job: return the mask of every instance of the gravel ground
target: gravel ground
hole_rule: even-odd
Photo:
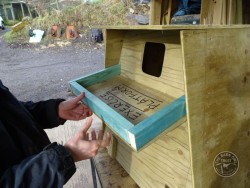
[[[20,100],[27,101],[31,100],[34,101],[45,100],[51,98],[67,98],[68,82],[73,79],[95,72],[104,68],[104,50],[102,44],[86,45],[76,42],[71,43],[63,41],[58,41],[58,43],[50,45],[30,44],[6,44],[3,40],[3,35],[4,31],[0,30],[0,78],[5,86],[7,86],[14,95]],[[63,48],[57,44],[65,44]]]

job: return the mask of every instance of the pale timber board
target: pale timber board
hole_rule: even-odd
[[[150,1],[150,7],[149,22],[150,25],[159,25],[161,24],[161,20],[162,12],[161,13],[162,0],[152,0],[154,1]]]
[[[164,132],[161,136],[142,150],[138,152],[135,152],[129,148],[126,144],[118,139],[117,150],[117,154],[116,159],[130,175],[140,187],[147,188],[161,188],[165,187],[178,188],[176,187],[187,188],[192,187],[190,160],[189,146],[188,137],[188,132],[186,123],[181,121],[181,125],[179,121],[175,127],[177,127],[173,130]]]
[[[106,30],[105,35],[105,67],[114,66],[112,65],[118,64],[120,57],[122,47],[123,43],[123,38],[125,33],[124,31],[120,31]]]
[[[236,11],[237,15],[235,16],[237,17],[236,22],[238,24],[243,24],[243,2],[242,1],[244,0],[235,0],[237,1],[236,4],[236,8],[237,6]]]
[[[120,113],[120,114],[134,125],[136,126],[144,120],[145,120],[175,100],[174,98],[158,91],[144,86],[142,86],[133,80],[125,78],[121,76],[116,76],[108,80],[88,87],[87,88],[88,90],[108,105],[114,110]],[[127,113],[126,110],[121,110],[125,107],[120,103],[125,103],[129,105],[134,107],[133,112]],[[135,111],[142,114],[136,116]]]
[[[211,8],[211,2],[212,4],[211,0],[202,0],[201,9],[201,21],[200,19],[201,24],[211,24],[211,19],[209,13],[211,11],[210,6]]]
[[[180,35],[179,31],[149,31],[145,30],[143,31],[127,31],[127,32],[124,38],[120,61],[121,67],[121,75],[128,78],[132,79],[140,84],[156,90],[176,98],[181,97],[184,93],[184,85],[182,55],[181,47],[180,42]],[[157,77],[147,74],[142,71],[142,67],[143,59],[144,49],[146,42],[160,43],[165,45],[165,52],[164,59],[161,76]],[[152,62],[152,67],[154,67],[154,62]]]
[[[100,179],[102,187],[103,188],[108,188],[112,187],[116,188],[120,187],[121,188],[138,188],[137,184],[135,182],[129,175],[116,160],[111,158],[108,154],[106,150],[107,149],[100,148],[102,149],[99,149],[98,153],[94,158],[95,163]]]
[[[112,30],[119,30],[119,32],[125,31],[127,30],[131,31],[132,30],[161,30],[159,31],[166,30],[177,30],[175,31],[182,30],[192,30],[209,29],[228,28],[248,28],[250,27],[249,24],[237,25],[211,25],[211,23],[207,23],[209,24],[199,25],[132,25],[110,26],[101,26],[98,28],[107,29],[108,32]],[[210,3],[210,0],[206,0],[209,1]]]
[[[216,4],[214,1],[213,16],[213,22],[211,23],[216,24],[222,24],[222,20],[223,4],[223,0],[219,0],[221,1],[216,1]]]
[[[130,143],[130,142],[127,135],[127,130],[134,126],[134,125],[121,116],[121,115],[103,102],[85,88],[76,82],[73,81],[69,83],[72,91],[75,95],[78,95],[84,91],[85,95],[83,102],[88,106],[89,106],[92,111],[106,123],[110,125],[112,125],[112,130],[123,138],[125,142]]]
[[[130,144],[133,149],[138,150],[162,132],[173,125],[177,121],[186,115],[185,102],[185,97],[183,96],[177,99],[174,99],[156,90],[142,86],[133,80],[123,78],[115,75],[119,73],[119,65],[115,65],[97,73],[71,81],[70,86],[72,91],[75,95],[79,95],[81,92],[85,92],[84,103],[88,105],[108,126],[128,144]],[[96,84],[92,86],[91,84]]]
[[[189,133],[194,187],[204,187],[202,188],[215,187],[225,188],[232,187],[250,187],[250,177],[249,179],[250,165],[249,161],[250,155],[250,130],[249,126],[250,118],[250,87],[249,83],[250,75],[250,28],[236,28],[234,29],[227,29],[191,31],[182,31],[182,39],[184,60],[185,80],[186,83],[187,111]],[[228,151],[232,152],[238,157],[240,166],[237,172],[232,176],[227,178],[217,175],[214,169],[213,163],[215,156],[224,151]]]

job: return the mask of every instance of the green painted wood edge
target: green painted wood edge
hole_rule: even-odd
[[[112,66],[100,71],[87,75],[83,77],[78,78],[71,81],[72,82],[74,81],[84,86],[85,88],[98,83],[109,79],[115,76],[120,75],[121,71],[121,65],[119,64]]]
[[[85,92],[85,96],[83,100],[84,103],[91,108],[93,112],[107,124],[110,128],[113,131],[129,144],[130,144],[130,142],[128,138],[128,134],[127,130],[131,129],[134,125],[127,120],[117,112],[110,107],[90,92],[75,81],[72,81],[68,84],[70,84],[71,90],[75,95],[79,95],[80,93]]]
[[[169,104],[159,111],[154,114],[148,118],[139,123],[134,127],[129,130],[129,133],[134,136],[135,141],[134,142],[136,143],[131,143],[135,150],[139,150],[141,148],[147,143],[153,139],[158,135],[170,127],[176,122],[183,117],[186,116],[186,109],[185,96],[181,96]]]
[[[165,107],[148,118],[147,118],[135,126],[130,122],[90,92],[85,88],[94,84],[110,79],[115,76],[119,75],[121,71],[121,65],[115,65],[101,71],[79,78],[73,80],[69,82],[72,91],[75,95],[79,95],[81,92],[85,92],[85,96],[83,102],[91,108],[93,112],[105,122],[110,128],[113,131],[129,144],[130,144],[133,149],[138,150],[161,133],[172,125],[177,121],[186,115],[185,96],[180,97]]]

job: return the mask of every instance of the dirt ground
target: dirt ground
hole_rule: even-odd
[[[104,53],[103,44],[94,44],[88,46],[79,42],[57,41],[52,44],[31,44],[27,43],[22,45],[18,44],[6,44],[3,40],[3,35],[4,31],[0,30],[0,79],[11,91],[19,99],[25,101],[31,100],[34,101],[43,100],[51,98],[67,98],[68,82],[73,79],[95,72],[104,68]]]

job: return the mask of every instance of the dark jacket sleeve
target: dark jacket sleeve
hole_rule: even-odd
[[[49,128],[53,128],[59,125],[60,125],[64,124],[66,120],[59,118],[58,113],[58,106],[60,102],[64,101],[64,99],[51,99],[49,100],[37,102],[30,102],[32,101],[26,102],[22,102],[26,109],[31,113],[34,118],[36,122],[38,122],[43,129]]]
[[[32,188],[36,187],[37,188],[61,188],[69,179],[76,171],[75,165],[73,159],[70,154],[63,146],[56,143],[52,143],[52,144],[46,147],[43,151],[36,155],[29,157],[24,160],[19,164],[11,167],[6,170],[2,176],[0,182],[0,187],[7,188],[20,188],[18,187]]]

